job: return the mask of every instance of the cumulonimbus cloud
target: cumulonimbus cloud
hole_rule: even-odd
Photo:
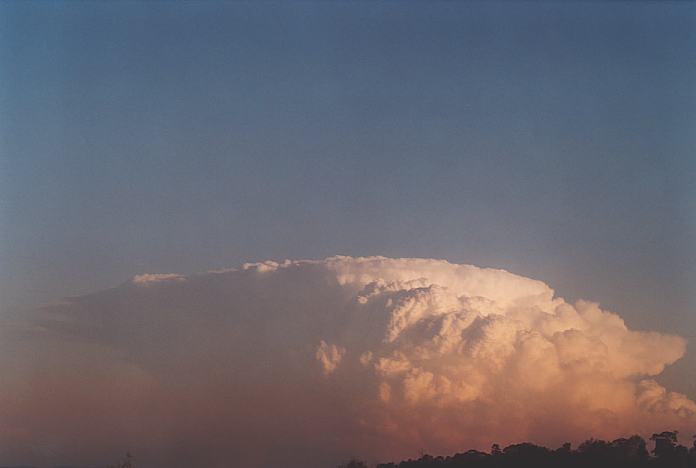
[[[668,391],[652,379],[684,354],[686,342],[679,337],[629,330],[621,318],[591,302],[567,303],[542,282],[498,270],[453,264],[442,260],[332,257],[321,261],[262,262],[235,269],[192,275],[140,275],[116,288],[71,299],[39,311],[32,319],[5,325],[0,334],[0,463],[103,463],[130,449],[150,466],[323,466],[331,466],[352,455],[381,460],[413,456],[422,450],[439,453],[527,440],[548,444],[669,429],[696,429],[696,404],[683,395]]]

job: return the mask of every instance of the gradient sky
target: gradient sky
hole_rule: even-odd
[[[59,298],[110,287],[142,272],[194,272],[266,259],[319,258],[336,254],[430,257],[502,268],[547,282],[563,297],[593,299],[624,317],[632,328],[678,333],[692,342],[688,355],[659,379],[696,398],[696,112],[696,4],[688,2],[474,3],[377,2],[339,3],[3,2],[0,6],[0,309],[4,315]]]

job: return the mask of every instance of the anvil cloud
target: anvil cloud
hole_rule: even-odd
[[[354,454],[376,460],[414,456],[422,450],[440,453],[526,440],[549,444],[670,429],[696,429],[696,404],[683,395],[666,390],[652,378],[685,354],[686,341],[676,336],[629,330],[621,318],[591,302],[568,303],[544,283],[500,270],[453,264],[442,260],[334,257],[319,261],[266,262],[195,275],[143,274],[113,289],[70,299],[43,309],[34,316],[4,323],[0,336],[0,463],[105,463],[129,449],[150,466],[295,466],[330,466]]]

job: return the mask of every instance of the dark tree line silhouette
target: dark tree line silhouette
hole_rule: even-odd
[[[656,445],[649,453],[646,441],[638,435],[614,440],[610,442],[596,439],[589,439],[573,450],[569,442],[554,450],[528,443],[513,444],[502,449],[498,444],[493,444],[490,453],[474,450],[445,457],[425,455],[416,460],[410,459],[402,462],[377,464],[377,468],[535,468],[696,468],[696,440],[692,441],[690,449],[678,443],[678,431],[668,431],[651,435],[650,439]],[[339,468],[367,468],[367,464],[358,460],[352,460]]]

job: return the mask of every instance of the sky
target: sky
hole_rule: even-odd
[[[545,282],[569,302],[583,297],[619,314],[632,329],[660,331],[696,341],[696,156],[696,26],[696,5],[689,2],[270,2],[236,3],[196,2],[2,2],[0,14],[0,315],[13,316],[68,296],[78,296],[113,287],[141,273],[192,273],[270,259],[319,259],[333,255],[441,258],[453,262],[500,268]],[[686,355],[656,379],[696,399],[696,352],[687,348]]]

